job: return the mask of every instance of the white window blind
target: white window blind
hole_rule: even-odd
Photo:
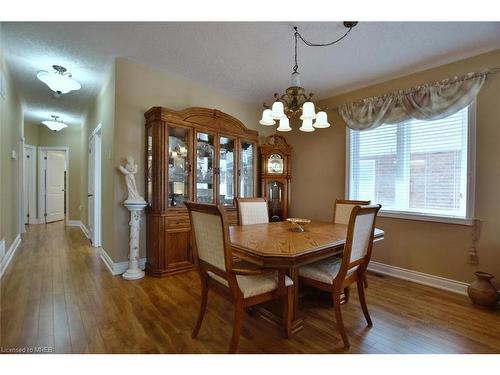
[[[382,203],[382,210],[409,213],[460,218],[467,218],[469,134],[468,107],[444,119],[429,121],[413,119],[400,124],[385,124],[373,130],[361,131],[349,130],[349,149],[348,162],[349,184],[349,198],[354,199],[370,200],[374,203]]]

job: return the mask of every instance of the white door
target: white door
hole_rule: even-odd
[[[65,187],[64,180],[66,168],[65,151],[49,151],[51,150],[45,152],[45,203],[46,223],[55,221],[64,220]]]
[[[32,224],[36,223],[36,186],[36,147],[32,146],[26,145],[24,149],[24,163],[23,170],[24,176],[23,180],[24,186],[24,195],[23,199],[24,203],[24,224]]]
[[[88,171],[88,228],[89,236],[92,246],[97,247],[101,246],[101,165],[101,123],[94,131],[89,140]]]
[[[89,169],[88,174],[88,227],[89,237],[92,244],[95,244],[95,180],[95,136],[92,136],[89,141],[89,145],[88,166]]]

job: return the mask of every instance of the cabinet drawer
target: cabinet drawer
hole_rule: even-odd
[[[190,223],[189,216],[177,216],[173,217],[168,217],[167,220],[167,229],[180,228],[190,228]]]

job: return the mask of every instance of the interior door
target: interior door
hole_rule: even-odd
[[[46,151],[45,176],[45,203],[46,223],[50,222],[64,220],[65,178],[66,164],[64,151]]]
[[[89,168],[88,173],[88,230],[90,239],[92,244],[96,243],[95,242],[95,203],[95,181],[94,183],[95,175],[95,159],[94,155],[96,150],[95,149],[95,145],[96,137],[92,136],[89,141],[88,167]]]
[[[32,146],[26,146],[24,149],[24,164],[23,169],[24,177],[23,182],[24,180],[24,224],[32,224],[36,222],[36,152],[36,148]]]

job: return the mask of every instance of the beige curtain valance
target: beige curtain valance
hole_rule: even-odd
[[[396,124],[411,118],[432,120],[446,117],[469,105],[476,97],[486,79],[487,75],[495,72],[491,70],[478,73],[469,73],[460,77],[455,77],[415,87],[405,90],[401,90],[377,97],[371,97],[354,102],[340,105],[338,110],[348,127],[355,130],[373,129],[385,123]]]

